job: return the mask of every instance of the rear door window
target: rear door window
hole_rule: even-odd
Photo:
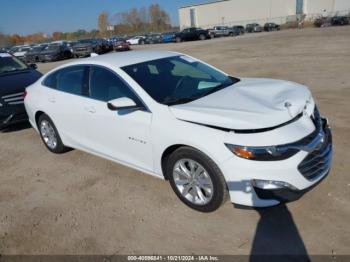
[[[72,66],[57,71],[51,74],[44,80],[43,85],[65,92],[72,94],[79,95],[87,95],[87,83],[86,79],[88,72],[88,66]]]

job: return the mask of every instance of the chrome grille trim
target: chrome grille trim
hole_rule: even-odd
[[[24,104],[24,92],[19,92],[21,93],[17,93],[3,96],[1,98],[5,104],[12,105]]]
[[[23,96],[24,94],[24,92],[19,92],[21,93],[16,93],[8,95],[2,96],[2,99],[10,98],[18,96]]]
[[[332,142],[332,135],[330,130],[327,124],[323,119],[323,125],[319,132],[324,132],[325,135],[323,143],[321,147],[316,149],[309,153],[299,165],[298,168],[299,172],[307,179],[310,181],[316,180],[321,177],[328,173],[331,167],[333,153]]]

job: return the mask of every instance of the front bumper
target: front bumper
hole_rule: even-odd
[[[28,120],[28,118],[27,114],[23,105],[16,105],[18,106],[14,106],[0,107],[0,129],[2,129],[11,125],[18,123],[24,122]]]
[[[230,195],[231,202],[241,206],[264,207],[273,206],[278,204],[297,200],[321,182],[330,172],[333,151],[332,146],[332,136],[331,131],[326,120],[322,120],[322,126],[315,131],[316,133],[323,132],[325,136],[321,146],[311,152],[302,150],[291,158],[281,161],[271,161],[267,162],[246,160],[238,157],[233,157],[220,165],[220,167],[226,179]],[[290,187],[284,186],[274,188],[257,187],[255,181],[276,182],[282,184],[290,185]],[[309,175],[310,170],[317,173],[311,177]],[[304,162],[308,164],[307,169],[303,167]],[[311,156],[312,162],[309,161]]]
[[[43,62],[51,62],[59,60],[59,56],[57,55],[41,55],[40,57],[40,61]]]

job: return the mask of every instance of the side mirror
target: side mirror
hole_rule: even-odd
[[[122,97],[122,98],[115,99],[108,102],[107,105],[109,109],[113,111],[122,110],[132,109],[137,110],[142,109],[131,99],[126,97]]]
[[[33,63],[28,65],[30,66],[29,67],[33,69],[37,69],[37,65]]]

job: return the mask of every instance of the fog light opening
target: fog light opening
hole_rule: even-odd
[[[260,180],[254,179],[253,181],[252,179],[252,184],[254,187],[266,190],[286,189],[296,190],[298,190],[297,188],[290,184],[286,182],[269,180]]]

